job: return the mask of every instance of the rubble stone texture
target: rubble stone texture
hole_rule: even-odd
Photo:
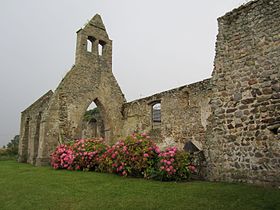
[[[257,183],[274,183],[280,182],[280,137],[279,133],[280,121],[280,88],[279,90],[280,68],[280,0],[260,0],[252,2],[233,11],[218,19],[219,27],[219,32],[217,37],[216,50],[215,65],[211,80],[213,93],[210,103],[212,115],[208,120],[206,143],[209,171],[209,179],[230,181],[234,180]]]
[[[92,20],[82,29],[77,32],[77,44],[75,64],[62,81],[54,93],[50,91],[33,104],[22,113],[19,153],[19,162],[26,162],[40,166],[48,164],[50,154],[58,144],[64,141],[76,139],[97,131],[90,131],[94,126],[83,121],[83,116],[89,105],[94,101],[100,111],[104,131],[105,140],[113,142],[117,141],[119,137],[128,135],[135,131],[148,132],[157,142],[162,147],[174,145],[182,149],[187,141],[191,141],[203,150],[206,160],[207,173],[205,178],[209,180],[226,181],[235,181],[262,184],[280,184],[280,177],[280,33],[280,0],[256,0],[248,3],[230,12],[218,19],[219,29],[216,46],[215,66],[211,78],[206,80],[167,91],[127,103],[112,73],[112,42],[107,35],[106,30],[99,15],[94,16]],[[155,111],[154,105],[158,106]]]

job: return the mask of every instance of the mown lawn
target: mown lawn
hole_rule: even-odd
[[[13,210],[20,209],[34,209],[38,210],[45,209],[133,209],[224,209],[228,210],[232,209],[236,210],[243,209],[280,209],[280,189],[258,187],[241,184],[234,184],[203,182],[188,182],[182,183],[168,182],[150,181],[139,179],[127,178],[119,177],[115,175],[90,172],[74,172],[62,170],[54,170],[49,167],[36,167],[26,164],[20,164],[14,161],[0,161],[0,209],[9,209]]]

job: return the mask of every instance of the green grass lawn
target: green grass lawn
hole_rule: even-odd
[[[13,210],[20,209],[34,209],[38,210],[45,209],[127,209],[133,210],[138,209],[225,209],[227,210],[232,209],[236,210],[243,209],[280,209],[280,190],[278,189],[260,187],[241,184],[234,184],[203,182],[198,181],[181,183],[152,181],[130,178],[125,178],[110,174],[106,174],[91,172],[83,172],[60,170],[54,170],[49,167],[36,167],[26,164],[20,164],[14,161],[0,161],[0,209],[9,209]]]

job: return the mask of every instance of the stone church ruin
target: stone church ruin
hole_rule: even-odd
[[[49,91],[21,113],[19,156],[19,162],[25,162],[40,166],[49,164],[49,158],[50,154],[60,142],[90,136],[103,136],[106,141],[115,141],[120,137],[128,135],[137,130],[147,132],[163,147],[169,145],[175,145],[182,149],[188,144],[188,148],[194,147],[203,151],[206,159],[207,174],[205,178],[209,180],[224,181],[237,181],[264,184],[280,184],[280,28],[280,0],[256,0],[248,3],[218,18],[219,31],[217,37],[214,67],[211,78],[192,84],[155,94],[149,97],[127,102],[112,72],[112,42],[99,15],[95,15],[84,28],[77,31],[77,38],[75,64],[63,79],[55,91]],[[93,101],[98,108],[99,112],[90,124],[83,120],[87,108]]]

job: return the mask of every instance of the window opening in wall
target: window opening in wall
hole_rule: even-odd
[[[92,43],[88,38],[87,41],[87,52],[92,52]]]
[[[106,43],[103,41],[99,40],[98,49],[98,55],[101,56],[102,56],[104,52],[104,48]]]
[[[87,52],[93,52],[93,47],[95,40],[95,38],[91,36],[90,35],[87,39]]]
[[[161,124],[161,103],[159,102],[155,104],[152,107],[152,117],[153,129],[160,128]]]
[[[102,56],[103,47],[99,42],[98,47],[98,52],[99,56]]]

